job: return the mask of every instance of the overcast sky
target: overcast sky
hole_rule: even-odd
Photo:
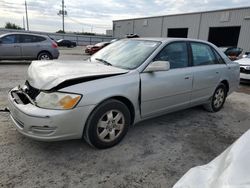
[[[250,6],[250,0],[102,0],[65,0],[65,4],[68,15],[65,19],[65,31],[82,31],[91,32],[91,25],[93,25],[93,32],[105,33],[105,29],[112,29],[112,20],[149,16],[165,15],[175,13],[193,12],[211,10],[235,7]],[[54,32],[62,28],[62,24],[60,16],[56,15],[61,7],[61,0],[27,0],[30,28],[30,30]],[[5,23],[9,21],[17,24],[21,26],[23,25],[23,15],[25,17],[24,0],[0,0],[0,27],[4,27]]]

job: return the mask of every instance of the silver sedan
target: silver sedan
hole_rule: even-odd
[[[91,145],[98,148],[106,148],[111,147],[120,142],[127,133],[129,126],[143,120],[164,114],[202,104],[209,112],[217,112],[222,108],[227,96],[238,87],[240,70],[238,64],[230,61],[216,46],[207,42],[197,40],[185,39],[151,38],[137,38],[120,40],[111,44],[94,55],[85,62],[73,61],[67,62],[57,61],[34,61],[29,67],[27,80],[25,84],[10,90],[8,97],[11,117],[18,131],[24,135],[37,140],[49,141],[84,138]]]

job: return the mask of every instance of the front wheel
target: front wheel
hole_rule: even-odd
[[[130,112],[125,104],[117,100],[112,99],[104,102],[97,107],[92,113],[88,119],[84,132],[84,137],[87,142],[91,145],[97,148],[102,149],[108,148],[113,146],[119,143],[126,134],[128,130],[130,123]]]
[[[204,107],[207,111],[212,112],[217,112],[222,109],[223,106],[225,102],[227,94],[227,91],[225,85],[221,83],[216,89],[212,97],[209,102],[210,103],[205,104]]]

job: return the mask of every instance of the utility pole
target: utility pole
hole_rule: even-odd
[[[23,28],[25,31],[25,17],[23,15]]]
[[[67,16],[67,11],[65,11],[66,6],[64,4],[64,0],[62,0],[62,10],[59,10],[58,14],[59,16],[62,15],[62,28],[63,32],[65,32],[64,25],[64,18],[66,14]]]
[[[63,26],[62,24],[63,28],[63,32],[65,32],[64,25],[64,14],[65,16],[64,7],[64,0],[62,0],[62,22]]]
[[[26,0],[25,1],[25,5],[26,17],[27,29],[29,32],[29,26],[28,17],[27,4]]]

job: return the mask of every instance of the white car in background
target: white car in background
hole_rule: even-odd
[[[245,56],[241,59],[234,61],[240,64],[240,77],[241,81],[247,80],[245,81],[250,81],[250,54],[249,54]]]

